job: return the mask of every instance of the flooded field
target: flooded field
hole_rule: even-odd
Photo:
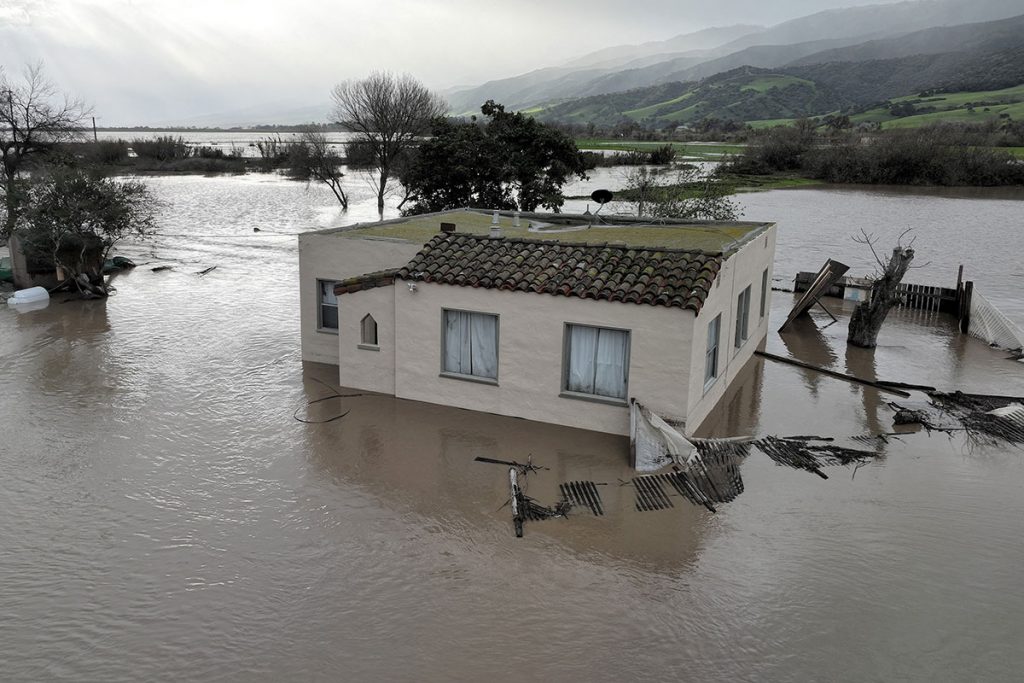
[[[325,192],[268,176],[146,179],[164,202],[157,239],[121,250],[144,265],[117,279],[118,293],[106,302],[58,303],[24,314],[0,307],[0,606],[0,659],[4,680],[526,680],[570,677],[583,680],[1017,680],[1024,661],[1024,593],[1019,586],[1024,557],[1024,451],[970,442],[958,434],[915,432],[893,439],[866,465],[827,468],[827,481],[752,453],[740,466],[745,492],[713,514],[676,497],[672,510],[636,512],[623,438],[375,396],[322,399],[335,392],[333,368],[300,363],[296,232],[374,217],[371,203],[360,198],[343,218]],[[858,269],[860,247],[846,241],[861,225],[885,237],[904,227],[919,227],[918,249],[929,281],[960,262],[1011,308],[1020,265],[1019,201],[954,199],[947,205],[830,190],[745,195],[748,216],[779,221],[778,280],[837,256]],[[820,330],[805,321],[796,335],[770,335],[767,350],[869,377],[987,393],[1024,395],[1024,366],[954,331],[949,322],[903,312],[891,320],[875,353],[845,348],[845,322]],[[892,430],[891,396],[784,365],[755,360],[703,434],[858,435]],[[598,481],[607,513],[528,523],[524,539],[514,538],[507,508],[507,472],[473,458],[524,459],[552,468],[528,476],[529,495],[551,504],[563,480]],[[770,315],[779,322],[794,299],[777,292]],[[961,219],[983,226],[968,240],[953,229]],[[933,242],[950,255],[926,253]]]

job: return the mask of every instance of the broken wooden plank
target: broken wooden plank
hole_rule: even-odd
[[[778,331],[782,334],[795,319],[805,314],[819,299],[832,286],[849,270],[849,266],[829,258],[818,272],[814,281],[794,306],[789,315]]]
[[[754,350],[755,354],[775,361],[818,372],[842,380],[871,387],[881,391],[892,393],[905,398],[910,398],[911,394],[896,388],[888,386],[877,381],[867,380],[851,375],[820,367],[791,358],[782,356],[759,350]]]

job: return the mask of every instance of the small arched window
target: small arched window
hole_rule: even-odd
[[[372,315],[368,314],[361,320],[361,344],[377,346],[378,342],[377,324]]]

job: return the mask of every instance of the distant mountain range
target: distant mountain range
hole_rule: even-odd
[[[825,113],[866,105],[919,90],[963,84],[974,90],[993,83],[1022,84],[1020,51],[1024,44],[1021,0],[918,0],[824,11],[770,27],[736,26],[713,28],[643,45],[610,47],[552,67],[447,93],[452,114],[475,113],[488,98],[548,120],[606,123],[630,120],[656,125],[687,122],[709,116],[747,120],[774,119]]]
[[[883,39],[845,48],[832,49],[802,58],[778,69],[743,66],[696,81],[677,81],[620,92],[575,99],[537,109],[535,115],[543,120],[606,124],[629,120],[651,125],[684,124],[707,118],[746,121],[785,119],[844,111],[851,113],[884,101],[929,90],[999,90],[1024,83],[1024,16],[999,21],[923,30],[895,38]]]

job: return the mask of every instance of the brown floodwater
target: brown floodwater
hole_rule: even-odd
[[[636,512],[623,438],[377,396],[319,399],[333,394],[334,368],[299,360],[296,231],[338,220],[326,198],[280,180],[251,178],[153,178],[162,199],[161,233],[152,243],[123,249],[144,266],[117,278],[118,294],[105,302],[57,302],[24,314],[0,307],[0,677],[4,680],[536,680],[1019,680],[1024,638],[1024,495],[1024,450],[913,430],[878,447],[878,457],[859,467],[827,467],[828,479],[780,466],[755,450],[739,465],[745,491],[715,514],[673,496],[673,509]],[[858,375],[977,392],[1024,395],[1024,365],[955,332],[949,320],[899,311],[885,328],[877,351],[847,350],[842,326],[802,321],[796,334],[769,336],[767,349]],[[789,366],[756,359],[701,433],[847,436],[892,431],[891,400],[915,403]],[[529,455],[548,469],[527,476],[528,494],[552,504],[563,480],[598,481],[606,516],[575,511],[569,518],[527,523],[524,539],[515,539],[507,506],[507,471],[474,457],[522,460]],[[780,218],[780,272],[798,261],[801,228]],[[757,195],[765,205],[810,202],[801,192]],[[781,320],[794,298],[777,293],[771,319]]]

